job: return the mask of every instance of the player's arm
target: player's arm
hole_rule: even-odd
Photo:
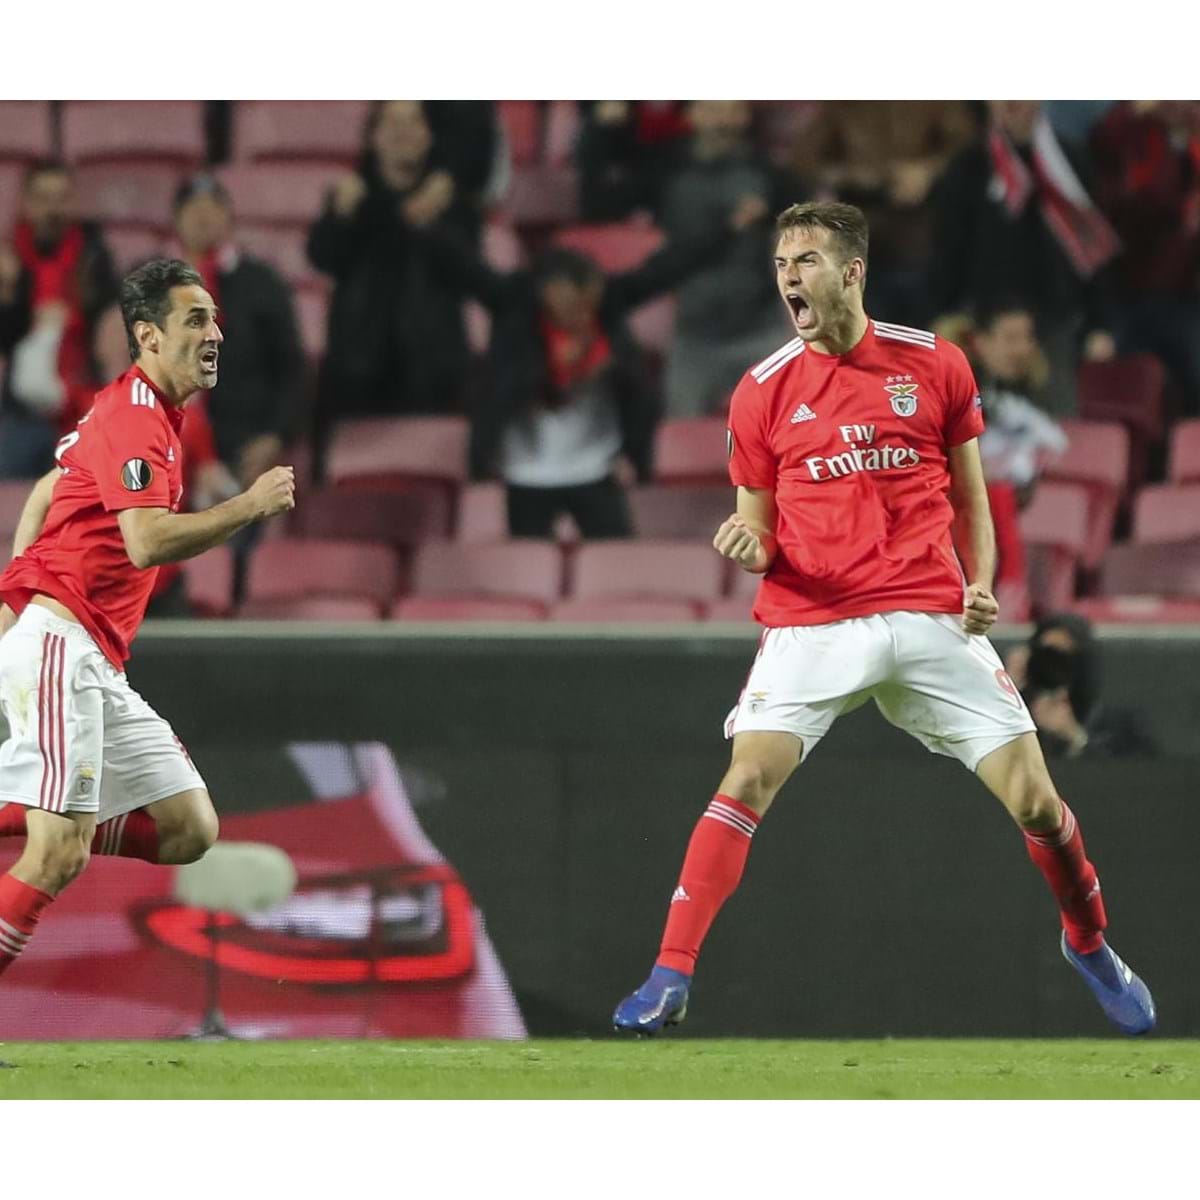
[[[777,512],[773,488],[751,488],[739,486],[737,490],[737,512],[722,523],[714,538],[713,547],[723,556],[733,559],[742,569],[755,574],[763,574],[769,569],[776,555],[777,543],[775,533]]]
[[[13,540],[12,554],[14,558],[23,553],[39,536],[49,510],[55,484],[63,472],[56,466],[36,482],[23,508]]]
[[[130,560],[139,569],[181,561],[198,555],[222,543],[246,525],[294,508],[294,468],[281,466],[262,474],[247,491],[209,509],[196,513],[174,513],[162,507],[130,507],[118,511],[118,521]]]
[[[977,438],[971,439],[947,450],[951,481],[950,500],[955,512],[953,532],[955,545],[963,562],[968,585],[964,601],[963,628],[969,634],[985,634],[995,621],[998,613],[998,605],[992,593],[996,561],[995,537]]]

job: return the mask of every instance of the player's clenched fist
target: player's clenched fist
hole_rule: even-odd
[[[719,528],[713,540],[713,546],[723,556],[731,559],[744,569],[753,572],[762,573],[767,569],[769,562],[766,549],[760,538],[741,516],[733,513]]]
[[[964,597],[963,630],[969,634],[985,634],[997,619],[999,605],[990,590],[979,584],[971,584],[967,589]]]
[[[258,519],[264,519],[292,509],[295,505],[294,496],[295,485],[293,468],[289,466],[278,466],[260,475],[247,491],[247,495],[252,499]]]

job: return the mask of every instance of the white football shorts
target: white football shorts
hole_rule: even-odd
[[[886,720],[917,738],[932,752],[954,757],[974,772],[984,756],[1037,727],[988,638],[964,633],[958,616],[899,611],[817,625],[766,629],[739,700],[725,722],[725,737],[749,731],[783,731],[802,738],[805,759],[839,716],[858,708],[872,697]]]
[[[30,603],[0,642],[0,703],[9,728],[9,737],[0,747],[0,803],[12,802],[53,812],[96,813],[101,822],[187,790],[206,786],[169,724],[130,686],[126,677],[107,660],[85,628]]]

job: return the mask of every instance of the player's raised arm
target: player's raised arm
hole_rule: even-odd
[[[244,492],[223,503],[198,513],[173,513],[165,508],[140,507],[123,509],[118,514],[118,521],[130,560],[139,569],[176,562],[196,556],[225,541],[244,526],[294,508],[294,468],[282,465],[265,472]]]
[[[962,444],[950,447],[947,452],[951,482],[950,499],[955,512],[953,531],[954,542],[964,566],[968,586],[964,602],[963,625],[965,632],[973,634],[986,633],[998,616],[998,606],[992,592],[996,560],[995,537],[977,439],[972,438]]]
[[[773,489],[759,489],[739,487],[737,494],[737,512],[731,515],[718,529],[713,542],[714,548],[724,556],[732,559],[743,569],[751,573],[762,574],[768,570],[775,557],[777,546],[775,535],[776,507]]]

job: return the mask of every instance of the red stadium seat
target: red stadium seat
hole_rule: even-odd
[[[64,156],[73,163],[99,162],[164,161],[180,168],[202,164],[206,158],[207,148],[204,124],[205,106],[203,101],[66,101],[62,111],[62,143]]]
[[[730,580],[729,589],[729,598],[744,600],[749,605],[756,597],[762,579],[761,575],[746,571],[730,562],[728,567]]]
[[[1028,621],[1032,614],[1032,602],[1027,582],[1007,580],[996,583],[995,594],[999,607],[999,620],[1003,623],[1018,623]]]
[[[616,622],[629,623],[689,623],[699,619],[703,611],[702,606],[683,600],[655,599],[577,600],[561,601],[550,610],[550,620],[557,622],[602,623]]]
[[[23,166],[13,163],[0,163],[0,237],[7,241],[12,227],[16,220],[19,207],[25,170]]]
[[[1139,544],[1180,541],[1192,538],[1200,538],[1200,484],[1165,484],[1141,488],[1135,499],[1132,541]]]
[[[542,137],[542,107],[540,101],[520,100],[507,100],[497,102],[498,116],[507,141],[512,163],[519,167],[536,163],[541,160]]]
[[[1194,624],[1200,624],[1200,600],[1181,600],[1148,595],[1126,595],[1106,598],[1098,597],[1075,601],[1071,609],[1097,623]]]
[[[1165,428],[1164,392],[1165,370],[1160,360],[1151,354],[1125,356],[1106,362],[1091,362],[1082,364],[1078,377],[1078,401],[1080,417],[1090,420],[1116,422],[1126,426],[1131,434],[1130,487],[1139,486],[1148,476],[1150,448],[1162,440]]]
[[[162,233],[152,229],[135,227],[125,228],[114,227],[105,231],[105,240],[113,257],[115,265],[119,273],[123,274],[142,263],[158,256],[163,252],[164,240]]]
[[[1044,480],[1084,484],[1088,490],[1088,538],[1082,561],[1086,568],[1098,567],[1111,541],[1116,514],[1129,477],[1129,433],[1123,425],[1107,422],[1063,419],[1060,423],[1069,440],[1069,446],[1064,453],[1045,462],[1042,476]]]
[[[652,599],[681,600],[702,603],[721,598],[725,573],[724,560],[708,547],[691,542],[615,540],[582,543],[575,553],[569,598],[581,600]]]
[[[273,602],[311,597],[356,597],[373,601],[378,614],[384,612],[397,590],[397,557],[390,546],[355,541],[285,538],[262,542],[251,556],[247,578],[247,602]]]
[[[1111,548],[1103,564],[1099,587],[1100,594],[1107,597],[1143,595],[1184,598],[1200,598],[1200,539],[1184,542],[1117,545]]]
[[[218,172],[230,195],[233,208],[239,223],[255,222],[294,226],[306,231],[321,213],[329,190],[339,175],[338,169],[329,165],[302,163],[241,163],[222,167]]]
[[[233,609],[233,592],[234,564],[232,552],[227,545],[220,545],[182,563],[185,588],[189,603],[199,616],[227,617]]]
[[[418,548],[413,559],[411,596],[443,599],[458,598],[526,600],[546,605],[558,599],[562,592],[562,554],[554,543],[522,539],[491,544],[466,544],[459,542],[429,542]]]
[[[323,292],[306,290],[294,296],[294,301],[303,349],[309,357],[315,359],[323,355],[325,349],[328,324],[328,298]]]
[[[76,182],[81,210],[85,215],[105,223],[166,231],[171,226],[173,201],[179,180],[178,168],[162,164],[114,164],[98,163],[82,166],[76,172]]]
[[[553,100],[548,102],[546,114],[544,159],[552,165],[568,165],[573,161],[581,127],[581,119],[578,102],[571,100]]]
[[[731,514],[736,504],[736,494],[730,486],[706,485],[695,486],[651,484],[632,488],[628,493],[635,531],[639,537],[662,538],[689,538],[708,545],[720,524]]]
[[[721,417],[667,419],[659,425],[656,435],[655,476],[661,482],[673,482],[728,484],[727,422]]]
[[[515,167],[510,187],[503,206],[514,224],[519,227],[556,226],[577,220],[579,210],[579,189],[577,173],[568,167],[539,166]]]
[[[469,430],[465,417],[446,416],[442,417],[380,417],[342,421],[336,428],[328,456],[327,475],[331,481],[339,483],[354,481],[358,485],[407,479],[438,479],[456,483],[466,480]]]
[[[1171,430],[1168,475],[1169,480],[1177,483],[1200,482],[1200,419],[1178,421]]]
[[[503,484],[491,482],[469,483],[459,491],[455,540],[467,543],[494,542],[504,540],[508,535],[508,527],[505,488]]]
[[[662,246],[663,236],[662,230],[651,224],[635,222],[579,225],[559,230],[552,238],[556,244],[576,251],[592,259],[606,273],[618,273],[632,270],[639,266]]]
[[[247,222],[238,224],[235,233],[237,244],[249,254],[265,261],[274,267],[292,287],[324,289],[327,285],[326,277],[319,273],[309,262],[306,250],[307,231],[294,228],[283,228],[273,225]]]
[[[394,605],[391,614],[392,620],[411,621],[474,621],[521,622],[544,621],[546,614],[545,604],[533,601],[478,598],[437,598],[409,597],[400,600]]]
[[[49,101],[5,101],[0,104],[0,160],[14,160],[24,162],[52,158],[54,151],[54,143],[51,106]]]
[[[370,102],[361,100],[337,101],[259,101],[237,101],[234,118],[233,157],[237,160],[314,160],[351,167],[358,156]]]
[[[360,540],[408,547],[433,538],[444,538],[450,534],[452,504],[446,490],[439,485],[415,484],[409,489],[377,491],[354,489],[324,488],[307,496],[293,513],[292,533],[302,537],[342,540]]]
[[[1035,491],[1033,501],[1020,515],[1021,533],[1029,550],[1030,594],[1035,608],[1039,611],[1057,610],[1068,606],[1074,595],[1075,570],[1087,547],[1088,527],[1088,492],[1081,484],[1041,483]]]
[[[319,596],[272,600],[247,600],[238,612],[240,619],[351,622],[376,622],[381,620],[379,606],[371,599],[353,597],[324,597]]]

